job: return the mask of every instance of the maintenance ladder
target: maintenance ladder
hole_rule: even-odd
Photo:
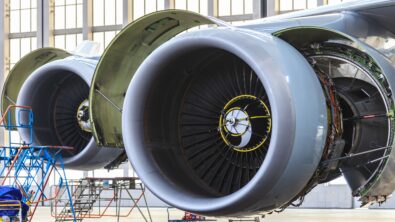
[[[73,215],[75,215],[74,208],[68,183],[64,169],[63,159],[61,153],[64,150],[69,150],[74,148],[59,146],[33,146],[33,113],[30,107],[12,105],[7,108],[0,121],[1,127],[8,131],[8,146],[2,146],[0,149],[0,185],[10,185],[19,189],[22,194],[22,202],[26,203],[31,208],[26,221],[32,221],[37,208],[39,204],[48,201],[55,199],[61,189],[66,191],[70,201],[69,205]],[[59,178],[58,184],[59,190],[54,192],[54,196],[47,196],[45,192],[52,174]],[[11,131],[21,129],[29,130],[30,138],[26,141],[15,141]],[[77,221],[74,216],[73,221]],[[12,120],[16,119],[14,124]],[[24,123],[22,119],[26,120]]]
[[[73,193],[74,212],[76,221],[82,221],[93,208],[94,204],[100,196],[101,190],[96,189],[92,189],[92,188],[87,180],[80,180]],[[51,209],[55,211],[54,217],[56,222],[71,221],[74,219],[72,209],[70,206],[70,201],[67,200],[59,214],[56,212],[59,204],[59,202],[65,202],[58,199],[55,204],[56,205],[52,205]],[[73,186],[74,181],[70,181],[70,185]],[[65,193],[61,193],[63,194],[58,196],[60,197]]]
[[[69,185],[72,191],[73,195],[74,208],[77,221],[81,221],[84,219],[100,218],[109,217],[117,218],[117,222],[122,218],[129,217],[135,209],[137,210],[144,221],[152,221],[152,219],[145,195],[145,188],[138,178],[134,177],[103,178],[88,177],[78,180],[69,181]],[[71,217],[69,208],[68,199],[63,199],[62,195],[58,195],[58,199],[53,201],[51,205],[51,214],[58,222],[65,221]],[[142,212],[145,207],[146,211]]]

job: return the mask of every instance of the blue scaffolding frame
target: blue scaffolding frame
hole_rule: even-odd
[[[31,206],[30,213],[27,221],[31,221],[37,208],[38,204],[56,198],[58,191],[54,197],[48,197],[45,193],[45,189],[49,181],[51,175],[54,174],[59,177],[58,185],[59,189],[66,189],[70,203],[70,207],[73,217],[73,221],[77,221],[75,215],[74,207],[71,192],[69,188],[64,168],[64,165],[61,153],[64,150],[74,148],[61,146],[40,146],[33,144],[33,130],[34,116],[31,107],[11,105],[7,109],[3,115],[0,124],[8,133],[8,145],[0,147],[0,175],[2,179],[1,185],[10,185],[18,188],[21,192],[23,196],[22,201]],[[13,141],[12,132],[21,128],[29,130],[30,136],[27,141]],[[15,123],[13,124],[13,118],[15,118]]]

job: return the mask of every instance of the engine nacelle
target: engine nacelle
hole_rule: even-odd
[[[361,197],[363,204],[385,201],[395,188],[395,181],[391,178],[395,156],[392,150],[394,134],[392,130],[394,97],[392,92],[394,68],[380,53],[354,38],[338,32],[320,27],[298,27],[267,34],[242,28],[222,27],[182,34],[166,42],[149,55],[134,74],[125,97],[122,116],[122,135],[128,157],[137,173],[150,190],[166,203],[184,210],[213,216],[242,215],[285,208],[302,198],[317,185],[344,175],[354,195]],[[302,34],[309,36],[305,39],[296,38]]]
[[[86,59],[77,57],[68,57],[68,58],[48,63],[34,71],[25,81],[19,93],[18,97],[17,104],[23,104],[32,108],[34,115],[39,116],[35,120],[33,130],[33,143],[39,145],[53,145],[53,144],[73,147],[74,151],[66,151],[62,154],[65,167],[74,169],[85,170],[95,169],[105,167],[122,154],[123,150],[114,148],[98,147],[91,133],[89,113],[89,92],[91,80],[96,66],[97,60]],[[30,131],[20,127],[19,131],[22,138],[26,140],[30,137]]]
[[[72,56],[60,50],[47,48],[39,50],[31,53],[19,62],[10,74],[10,78],[7,80],[3,94],[3,98],[9,98],[17,93],[17,99],[4,100],[31,107],[35,117],[33,127],[33,138],[31,138],[30,130],[25,128],[18,128],[22,140],[27,142],[32,139],[33,145],[56,145],[74,147],[73,151],[65,150],[62,154],[65,167],[73,169],[84,170],[89,170],[106,167],[123,154],[123,150],[115,148],[99,147],[94,140],[91,131],[91,126],[89,114],[89,91],[92,78],[98,59],[89,59],[76,56]],[[28,118],[22,114],[20,117],[22,122],[27,122],[22,118]],[[26,72],[20,72],[23,68]]]
[[[129,158],[137,173],[152,192],[169,204],[185,210],[208,215],[237,215],[278,208],[290,201],[304,189],[316,170],[321,159],[328,130],[328,119],[324,93],[313,69],[302,55],[291,46],[282,40],[272,36],[239,29],[212,29],[184,35],[171,40],[152,53],[139,68],[132,80],[125,98],[123,117],[123,138]]]
[[[333,16],[325,26],[310,26],[326,20],[318,14],[314,17],[304,16],[297,21],[292,19],[262,24],[258,23],[236,28],[215,19],[180,10],[170,10],[150,14],[128,25],[115,37],[99,60],[71,56],[62,50],[44,49],[33,52],[21,60],[11,72],[3,91],[2,110],[10,103],[31,106],[36,116],[34,143],[42,145],[62,145],[76,147],[75,153],[64,153],[66,167],[84,169],[114,166],[125,160],[124,146],[129,159],[137,173],[148,188],[166,203],[184,210],[212,216],[236,216],[284,208],[300,200],[318,184],[328,182],[343,174],[355,196],[360,197],[363,204],[382,203],[395,189],[395,161],[394,140],[395,70],[387,54],[392,54],[367,45],[359,39],[373,39],[382,32],[362,34],[357,39],[349,35],[343,25],[359,19],[351,14]],[[179,34],[185,30],[202,25],[210,25],[208,29]],[[23,139],[29,136],[26,131],[20,130]],[[366,20],[363,27],[371,25]]]

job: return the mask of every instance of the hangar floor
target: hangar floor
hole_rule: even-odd
[[[325,209],[289,209],[280,214],[270,215],[260,221],[264,222],[334,222],[332,221],[341,222],[372,222],[376,221],[385,222],[393,222],[395,217],[395,210],[369,210],[365,209],[345,210],[341,210],[335,209],[331,210]],[[52,222],[55,220],[50,216],[50,209],[47,207],[40,207],[37,211],[33,221],[48,222]],[[167,222],[167,213],[166,208],[152,208],[151,211],[152,217],[154,222]],[[131,221],[142,222],[144,221],[137,211],[129,217],[120,219],[121,222]],[[171,219],[181,219],[183,212],[174,209],[170,210]],[[117,220],[114,218],[104,218],[100,219],[86,219],[85,222],[112,222]],[[226,222],[229,220],[221,217],[217,222]]]

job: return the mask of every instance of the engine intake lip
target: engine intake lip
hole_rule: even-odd
[[[326,108],[324,95],[314,72],[303,56],[292,47],[283,41],[275,37],[250,31],[238,29],[209,29],[182,35],[164,44],[152,53],[139,68],[134,76],[126,94],[122,119],[123,138],[129,159],[140,178],[154,194],[167,203],[178,208],[207,215],[237,215],[248,214],[263,210],[272,210],[281,206],[297,195],[304,187],[313,174],[320,160],[326,136],[327,124]],[[147,140],[145,124],[147,101],[158,77],[165,75],[163,70],[171,66],[170,62],[178,59],[188,53],[202,48],[210,48],[223,50],[237,56],[249,65],[259,77],[267,93],[271,107],[272,117],[272,133],[270,146],[265,160],[257,173],[250,182],[237,191],[228,195],[218,196],[199,188],[199,184],[189,185],[186,181],[192,178],[178,169],[179,175],[174,175],[177,168],[169,169],[170,161],[160,161],[152,152],[156,145]],[[178,144],[167,144],[172,147]],[[180,180],[173,180],[176,176]],[[310,91],[306,92],[307,87]]]
[[[57,93],[57,84],[70,77],[74,78],[86,85],[88,89],[90,85],[96,61],[92,61],[73,57],[61,60],[51,62],[35,70],[26,80],[22,86],[18,96],[17,104],[22,104],[32,107],[35,118],[35,123],[33,123],[33,145],[58,145],[71,146],[68,144],[61,144],[58,138],[55,134],[55,130],[52,128],[54,115],[49,115],[52,111],[50,99]],[[63,161],[66,168],[82,170],[90,170],[100,168],[105,166],[119,156],[123,151],[119,149],[104,147],[98,147],[92,135],[89,135],[89,141],[75,153],[73,154],[63,154]],[[29,141],[30,135],[30,131],[19,127],[18,130],[23,140]],[[75,119],[77,126],[78,124],[75,115],[77,108],[71,114]],[[39,135],[37,134],[38,130],[41,131]],[[87,90],[87,97],[89,92]]]

